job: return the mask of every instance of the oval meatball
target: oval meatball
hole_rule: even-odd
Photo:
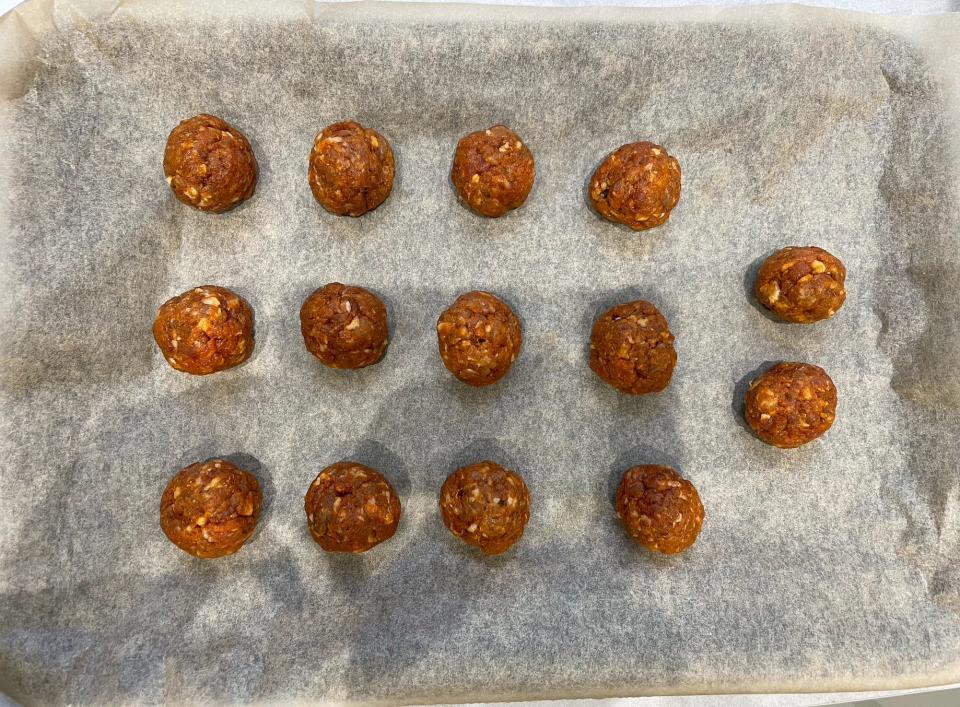
[[[308,180],[314,196],[323,208],[336,215],[360,216],[376,208],[387,199],[392,189],[395,173],[394,154],[388,141],[378,132],[350,120],[326,126],[315,138],[308,165]]]
[[[245,361],[253,351],[253,311],[244,299],[227,288],[206,284],[188,291],[169,300],[160,307],[152,329],[154,338],[169,365],[177,370],[196,375],[205,375],[231,368]]]
[[[214,212],[226,211],[252,196],[257,178],[257,164],[251,147],[247,139],[240,131],[216,116],[202,114],[183,121],[175,127],[169,135],[164,153],[163,170],[168,184],[178,200],[203,211]]]
[[[535,177],[535,167],[532,153],[514,132],[501,124],[484,130],[471,133],[460,139],[456,148],[451,173],[451,179],[461,199],[476,213],[490,217],[498,217],[522,205],[531,191]]]
[[[677,355],[673,345],[674,337],[669,329],[667,321],[655,306],[643,299],[614,306],[595,321],[591,334],[590,355],[590,368],[604,381],[618,390],[628,394],[644,394],[662,391],[670,382],[677,359]]]
[[[364,552],[392,537],[397,529],[401,513],[400,500],[387,479],[374,469],[355,462],[341,461],[326,467],[315,479],[306,493],[304,504],[311,536],[325,551],[359,553]]]
[[[758,271],[755,283],[755,293],[758,300],[763,306],[785,321],[796,323],[812,323],[832,317],[844,303],[846,295],[844,287],[846,274],[846,269],[840,260],[825,250],[815,247],[787,247],[775,253],[765,260]]]
[[[377,296],[364,288],[334,283],[330,283],[316,290],[304,301],[300,313],[301,331],[307,349],[327,367],[343,369],[356,369],[371,365],[379,361],[384,354],[388,341],[388,324],[386,308]]]
[[[603,160],[592,176],[589,188],[589,197],[595,210],[607,220],[624,224],[634,230],[643,230],[658,226],[666,222],[679,199],[681,190],[681,171],[678,161],[667,153],[666,149],[651,142],[642,141],[621,146]]]
[[[745,397],[744,415],[747,422],[760,439],[774,446],[782,448],[795,448],[812,441],[827,431],[834,423],[837,400],[837,391],[829,375],[820,367],[806,363],[786,362],[773,366],[751,383]]]
[[[213,459],[206,462],[192,464],[179,472],[170,480],[163,493],[160,506],[160,527],[171,542],[184,551],[199,558],[214,558],[235,553],[254,532],[260,513],[262,494],[255,476],[222,459]]]
[[[629,536],[645,548],[667,554],[679,553],[693,545],[699,535],[704,517],[704,509],[697,491],[694,486],[670,467],[655,465],[642,465],[631,468],[624,473],[616,494],[616,512]]]
[[[460,296],[440,317],[437,324],[438,343],[441,359],[448,370],[461,381],[477,387],[493,384],[506,375],[520,351],[522,339],[520,322],[509,306],[490,293],[479,291],[472,291]]]
[[[484,554],[491,555],[503,553],[519,540],[529,519],[529,492],[522,478],[517,474],[491,461],[484,461],[460,468],[447,478],[441,488],[439,503],[443,520],[450,532],[468,544],[479,548]]]

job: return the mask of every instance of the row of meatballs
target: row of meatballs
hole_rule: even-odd
[[[244,298],[221,286],[202,286],[175,297],[161,305],[153,326],[153,336],[168,363],[177,370],[204,376],[245,362],[253,350],[253,311]],[[590,337],[590,367],[601,379],[623,393],[635,395],[660,392],[670,383],[677,358],[673,337],[665,317],[649,302],[639,300],[614,306],[596,319]],[[447,369],[460,380],[472,386],[492,385],[506,375],[521,350],[522,337],[520,321],[508,305],[489,292],[473,291],[461,296],[439,316],[436,328],[440,356]],[[311,293],[300,309],[301,332],[307,349],[324,364],[332,368],[355,369],[375,364],[383,357],[388,341],[387,311],[382,301],[366,288],[330,283]],[[745,418],[760,438],[778,447],[795,447],[818,438],[833,424],[837,392],[825,370],[809,364],[785,363],[773,367],[751,384],[745,400]],[[808,323],[831,317],[844,303],[845,268],[839,260],[822,249],[789,247],[774,254],[760,267],[754,289],[760,302],[785,321]]]
[[[233,554],[252,536],[259,518],[262,496],[257,477],[225,460],[215,459],[190,465],[174,475],[161,496],[160,523],[163,533],[179,548],[196,557],[213,558]],[[379,471],[352,461],[340,461],[322,470],[310,485],[303,501],[310,536],[327,552],[363,553],[393,536],[401,518],[401,503],[393,487]],[[522,476],[492,461],[484,461],[456,469],[440,488],[439,504],[443,522],[452,534],[487,555],[502,554],[520,539],[530,516],[530,494]],[[616,494],[615,509],[627,533],[642,546],[652,550],[673,555],[693,545],[702,527],[705,512],[695,487],[669,467],[645,464],[625,471]]]
[[[224,212],[250,197],[254,193],[258,166],[248,139],[238,130],[217,116],[203,114],[187,119],[175,127],[167,139],[163,164],[166,180],[178,200],[203,211]],[[316,135],[308,161],[308,182],[313,194],[322,207],[334,215],[358,217],[382,204],[391,193],[395,172],[395,156],[388,140],[380,133],[350,120],[329,125]],[[647,141],[625,144],[607,156],[593,173],[588,192],[592,205],[602,217],[638,231],[664,224],[679,200],[681,185],[680,165],[663,147]],[[486,217],[498,217],[524,204],[536,180],[534,158],[526,144],[507,126],[499,125],[465,135],[456,146],[450,177],[462,201],[473,211]]]

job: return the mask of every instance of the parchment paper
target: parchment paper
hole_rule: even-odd
[[[959,18],[885,18],[791,8],[660,11],[255,3],[89,2],[31,3],[0,20],[1,293],[0,670],[3,690],[22,701],[96,703],[216,700],[438,700],[696,692],[882,689],[960,680],[960,479],[958,77]],[[226,455],[259,475],[266,506],[255,538],[232,558],[200,562],[174,549],[158,529],[157,504],[168,477],[191,461]],[[262,170],[255,198],[225,216],[197,213],[171,198],[160,168],[165,137],[179,119],[203,111],[221,114],[251,138]],[[257,312],[256,353],[242,368],[200,379],[173,372],[162,360],[148,329],[163,300],[203,282],[222,284],[243,293]],[[361,557],[327,556],[308,538],[302,496],[318,469],[343,457],[381,468],[400,492],[405,512],[396,537]],[[653,300],[671,321],[680,358],[672,386],[658,397],[626,398],[599,382],[586,366],[589,325],[603,308],[633,296]],[[440,522],[435,492],[453,468],[489,456],[522,472],[533,494],[533,514],[522,542],[503,558],[483,559],[451,537]],[[399,162],[393,196],[360,220],[334,218],[318,208],[305,181],[306,156],[318,128],[348,116],[375,127],[391,140]],[[825,366],[840,390],[838,421],[822,440],[795,451],[777,451],[754,438],[739,420],[742,389],[755,372],[775,360],[806,360]],[[622,142],[646,138],[665,144],[684,167],[683,197],[667,226],[639,235],[602,221],[586,206],[585,183],[598,160]],[[672,464],[697,485],[708,513],[700,541],[680,558],[657,558],[632,545],[617,525],[610,499],[620,472],[641,461]],[[524,324],[525,348],[509,376],[492,389],[472,390],[449,377],[436,354],[434,320],[457,293],[488,288],[511,302]],[[392,320],[392,343],[382,363],[359,372],[327,371],[304,350],[296,317],[303,297],[331,279],[369,286],[385,299]],[[527,206],[499,220],[478,218],[458,204],[446,175],[459,135],[502,120],[534,150],[539,176]],[[786,244],[818,244],[842,257],[849,271],[847,304],[833,320],[806,328],[774,322],[753,303],[748,289],[759,259]]]

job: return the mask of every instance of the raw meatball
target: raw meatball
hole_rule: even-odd
[[[395,172],[394,155],[389,143],[382,135],[355,122],[349,121],[336,123],[326,127],[316,136],[309,159],[308,180],[316,200],[328,211],[337,215],[359,216],[379,206],[391,193]]]
[[[615,306],[603,314],[595,321],[591,336],[590,368],[604,381],[620,391],[629,394],[644,394],[662,391],[670,382],[677,357],[673,344],[674,338],[663,315],[649,302],[639,300]]]
[[[644,141],[623,145],[612,153],[598,166],[591,179],[589,190],[590,201],[599,214],[608,220],[625,224],[633,230],[649,229],[665,223],[679,200],[681,188],[681,171],[678,161],[667,153],[666,149],[653,143]]]
[[[177,370],[197,375],[205,375],[237,366],[249,357],[253,349],[253,311],[245,300],[227,288],[211,285],[206,285],[188,291],[165,302],[160,308],[153,326],[153,336],[168,363]]]
[[[493,555],[503,553],[519,540],[529,517],[529,493],[523,479],[517,474],[491,461],[484,461],[460,468],[448,477],[441,488],[439,503],[444,523],[453,534],[472,546],[478,547],[484,554]]]
[[[363,288],[334,283],[330,283],[316,290],[305,301],[300,311],[301,329],[306,348],[325,365],[333,368],[350,369],[362,368],[374,364],[382,357],[388,342],[388,325],[386,308],[377,296]]]
[[[655,465],[642,465],[631,468],[624,473],[616,495],[616,512],[629,536],[645,548],[667,554],[679,553],[690,547],[699,535],[704,517],[704,509],[695,487],[670,467]]]
[[[203,211],[222,212],[249,198],[254,192],[257,174],[257,164],[251,147],[245,136],[235,128],[216,116],[202,114],[184,121],[174,128],[167,140],[163,165],[166,180],[178,200]]]
[[[829,429],[834,422],[837,400],[837,391],[829,375],[820,367],[804,363],[786,362],[773,366],[751,383],[745,398],[745,419],[760,439],[772,445],[782,448],[795,448],[816,439]]]
[[[456,149],[451,172],[451,179],[463,201],[474,211],[487,217],[498,217],[524,203],[533,186],[535,175],[535,168],[532,153],[514,132],[502,125],[497,125],[485,130],[468,134],[459,141]]]
[[[321,471],[309,488],[305,497],[305,509],[311,536],[327,552],[364,552],[393,536],[399,523],[401,508],[399,498],[390,484],[378,471],[358,463],[342,460]]]
[[[844,302],[846,294],[844,287],[846,271],[841,261],[825,250],[815,247],[787,247],[770,256],[759,269],[755,284],[756,297],[762,305],[785,321],[797,323],[811,323],[832,317]]]
[[[480,291],[471,291],[459,297],[439,318],[437,328],[440,355],[446,368],[460,380],[472,386],[480,387],[495,383],[507,373],[520,351],[522,340],[520,323],[510,307],[492,294]]]
[[[192,464],[179,472],[170,480],[161,498],[160,511],[160,527],[170,541],[189,554],[202,558],[214,558],[235,553],[253,533],[260,513],[262,494],[256,477],[225,460],[214,459],[206,462]]]

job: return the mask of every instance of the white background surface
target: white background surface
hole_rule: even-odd
[[[817,693],[805,694],[654,697],[608,700],[578,700],[577,707],[812,707],[816,705],[842,704],[854,701],[910,693],[905,692],[849,693]],[[801,4],[892,14],[933,14],[960,10],[960,0],[807,0]],[[514,4],[556,6],[596,5],[645,6],[716,5],[747,5],[780,4],[779,0],[743,0],[736,2],[729,0],[584,0],[481,0],[488,4]],[[18,5],[20,0],[0,0],[0,15]],[[555,707],[557,702],[544,703],[525,703],[529,706],[536,705]],[[4,703],[0,694],[0,704]],[[442,2],[448,0],[432,0]]]

